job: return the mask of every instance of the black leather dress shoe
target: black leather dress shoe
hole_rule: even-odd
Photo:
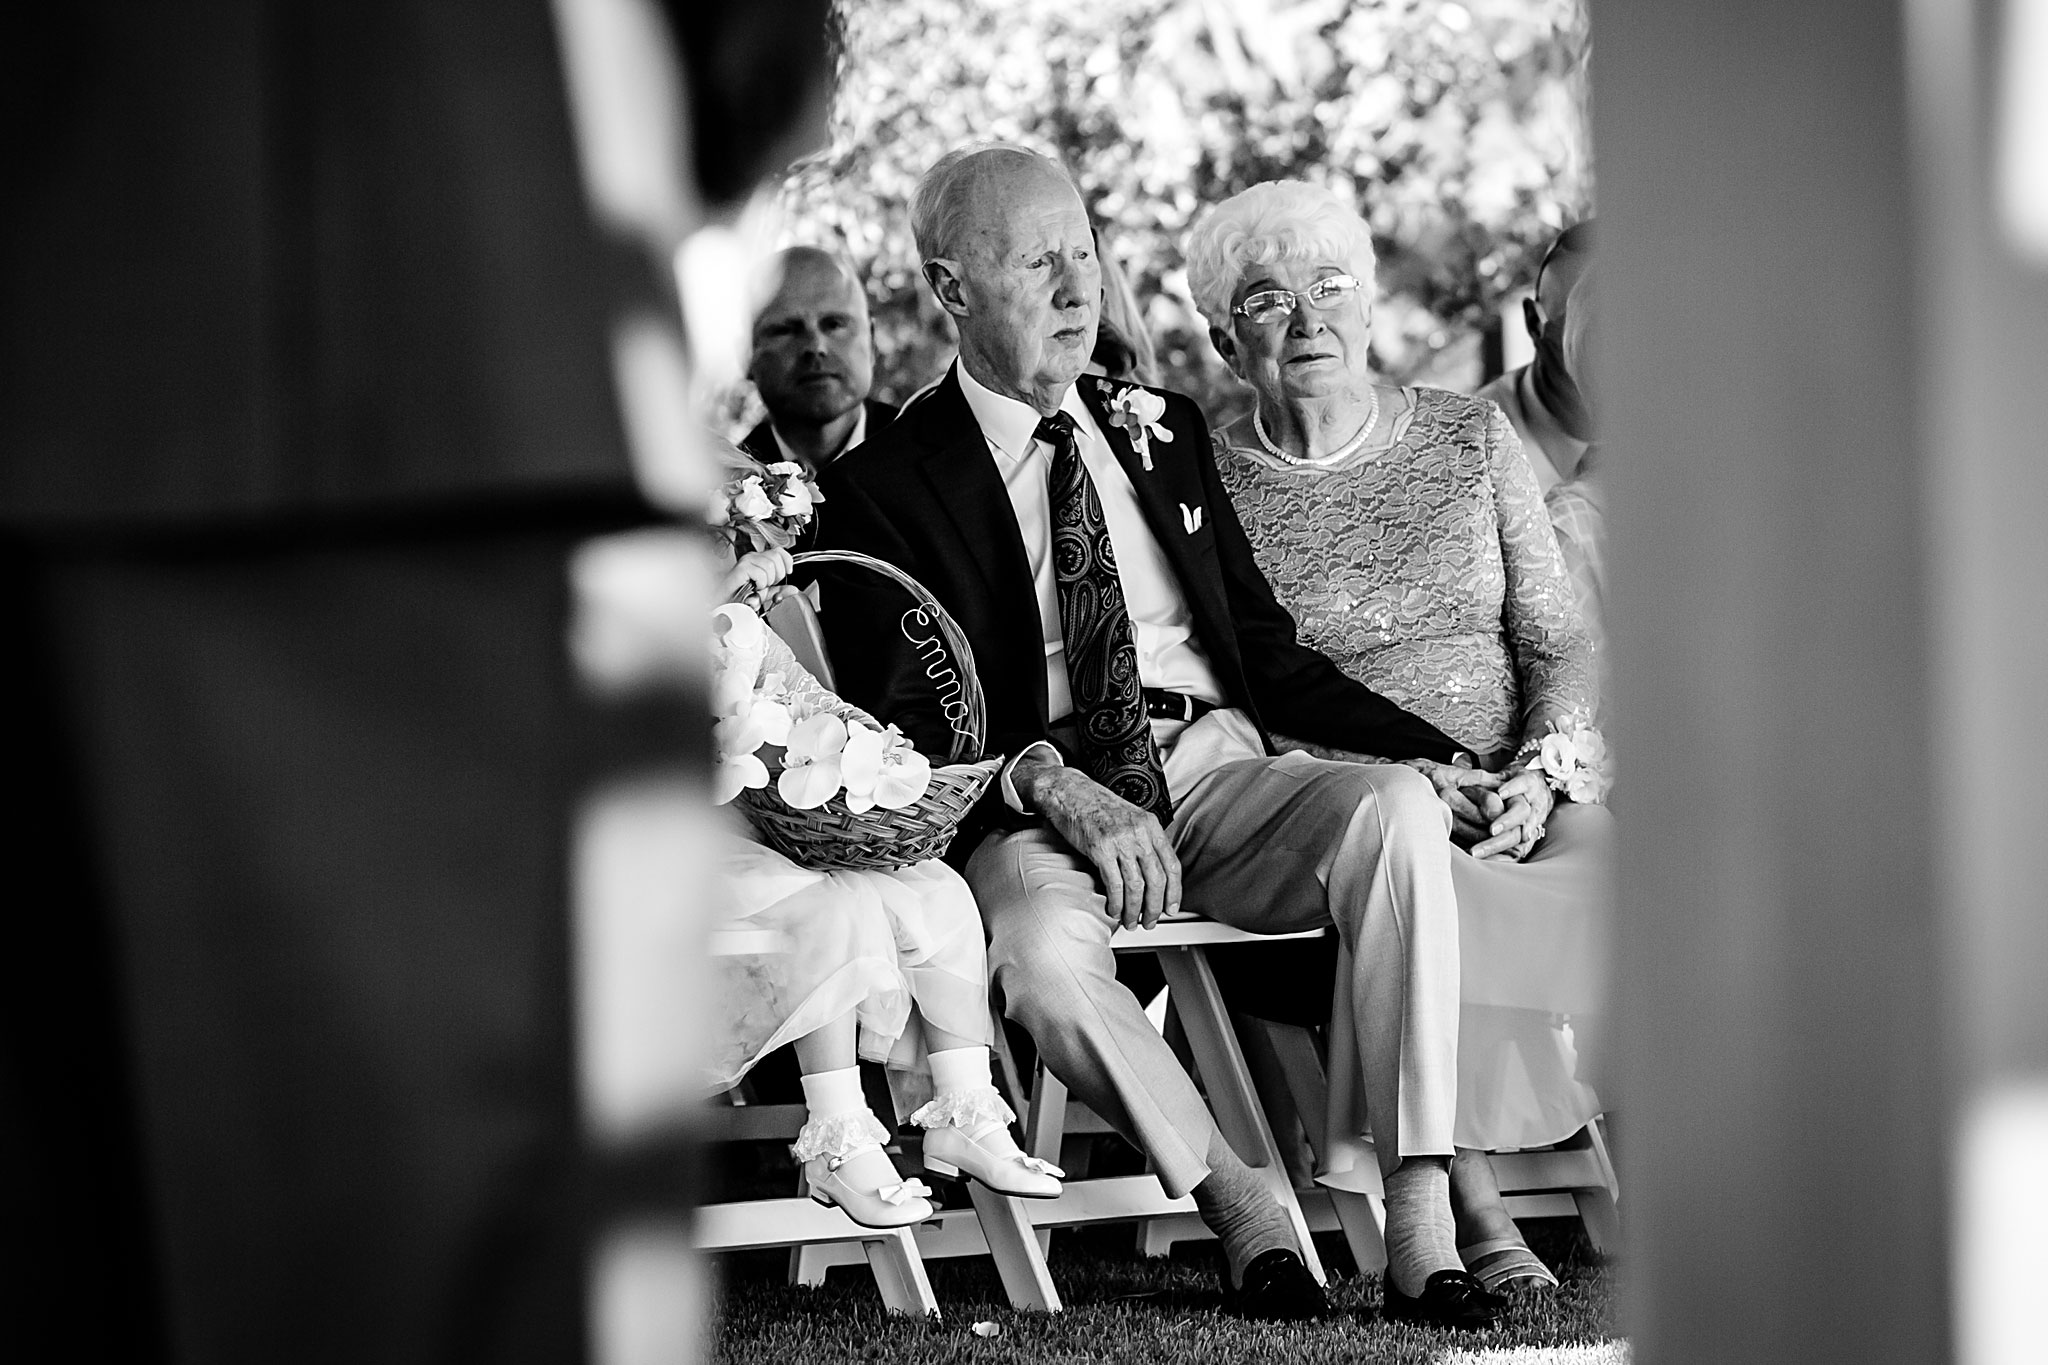
[[[1390,1320],[1461,1329],[1481,1329],[1494,1326],[1505,1309],[1506,1300],[1487,1290],[1477,1277],[1463,1270],[1442,1270],[1430,1275],[1420,1296],[1411,1298],[1397,1289],[1388,1275],[1383,1281],[1384,1293],[1383,1316]]]
[[[1299,1321],[1325,1317],[1330,1309],[1323,1290],[1308,1271],[1298,1253],[1284,1248],[1273,1248],[1259,1255],[1244,1270],[1241,1288],[1229,1289],[1227,1265],[1224,1272],[1226,1305],[1241,1317],[1266,1320]]]

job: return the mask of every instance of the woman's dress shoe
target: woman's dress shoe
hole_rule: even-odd
[[[1429,1276],[1421,1295],[1411,1298],[1395,1287],[1390,1274],[1383,1277],[1383,1316],[1389,1320],[1461,1329],[1481,1329],[1495,1326],[1506,1306],[1505,1301],[1487,1289],[1477,1277],[1463,1270],[1440,1270]]]
[[[1498,1295],[1511,1286],[1524,1288],[1555,1287],[1558,1283],[1555,1276],[1517,1235],[1489,1240],[1458,1248],[1458,1254],[1466,1269],[1479,1278],[1486,1289]]]

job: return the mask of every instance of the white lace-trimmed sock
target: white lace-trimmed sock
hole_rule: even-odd
[[[1455,1223],[1449,1202],[1449,1158],[1416,1156],[1407,1158],[1385,1181],[1387,1278],[1404,1294],[1412,1298],[1421,1295],[1429,1276],[1439,1271],[1464,1269],[1456,1250]]]
[[[865,1119],[867,1126],[886,1137],[886,1132],[868,1109],[857,1066],[830,1071],[805,1074],[801,1078],[810,1124],[822,1125],[849,1118]],[[858,1146],[845,1157],[838,1173],[857,1189],[877,1191],[898,1183],[902,1179],[880,1144]]]
[[[809,1116],[814,1119],[827,1119],[852,1112],[865,1111],[868,1107],[861,1085],[859,1071],[857,1066],[802,1075],[801,1081]]]
[[[989,1048],[985,1046],[968,1046],[929,1052],[928,1059],[932,1073],[935,1104],[926,1107],[935,1115],[959,1106],[946,1104],[950,1098],[984,1097],[994,1090]],[[986,1105],[979,1105],[979,1114],[965,1115],[965,1123],[954,1120],[969,1137],[981,1138],[1007,1122]],[[996,1099],[996,1108],[1002,1108],[999,1097],[989,1096]]]

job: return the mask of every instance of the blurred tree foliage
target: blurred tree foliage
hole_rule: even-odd
[[[907,206],[918,174],[947,148],[978,139],[1011,139],[1060,156],[1073,171],[1106,241],[1146,307],[1168,386],[1197,395],[1219,419],[1248,400],[1213,352],[1187,290],[1182,251],[1188,230],[1204,208],[1259,180],[1295,177],[1323,182],[1353,198],[1373,227],[1380,258],[1374,338],[1379,371],[1399,381],[1476,382],[1479,335],[1510,290],[1527,285],[1548,239],[1589,211],[1592,188],[1585,102],[1589,33],[1583,0],[1090,0],[1076,5],[1022,0],[836,0],[839,50],[829,149],[793,167],[779,190],[786,239],[840,245],[867,274],[878,331],[877,395],[897,401],[938,375],[954,349],[949,324],[921,284]]]

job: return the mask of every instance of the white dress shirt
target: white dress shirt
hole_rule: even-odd
[[[1225,700],[1206,655],[1195,638],[1188,603],[1158,542],[1145,521],[1131,483],[1078,391],[1070,387],[1059,409],[1074,418],[1077,450],[1101,501],[1133,630],[1142,686],[1184,693],[1219,705]],[[1051,445],[1034,437],[1041,415],[1029,404],[990,391],[959,365],[957,371],[962,392],[981,429],[1009,496],[1031,569],[1044,642],[1049,722],[1062,720],[1073,712],[1051,545],[1049,491]]]
[[[1079,393],[1070,387],[1059,409],[1074,418],[1077,451],[1095,487],[1115,553],[1137,653],[1141,686],[1181,692],[1220,705],[1225,700],[1206,655],[1194,637],[1188,603],[1141,511],[1132,485]],[[1044,644],[1049,722],[1071,717],[1073,706],[1051,549],[1049,482],[1052,446],[1034,437],[1041,415],[1026,403],[994,393],[956,364],[960,387],[986,441],[1013,508],[1031,570]],[[1166,761],[1168,783],[1175,800],[1218,761],[1263,754],[1255,727],[1238,711],[1218,711],[1192,726],[1180,720],[1150,722]],[[1058,763],[1057,751],[1040,741],[1006,763],[998,786],[1010,808],[1025,811],[1011,777],[1017,761],[1030,754]],[[1215,735],[1216,744],[1190,745],[1186,763],[1174,762],[1184,730]]]
[[[865,439],[867,426],[866,401],[859,405],[856,422],[850,431],[847,439],[829,459],[835,459],[863,443]],[[805,461],[785,441],[771,419],[770,431],[785,461],[804,465]]]

